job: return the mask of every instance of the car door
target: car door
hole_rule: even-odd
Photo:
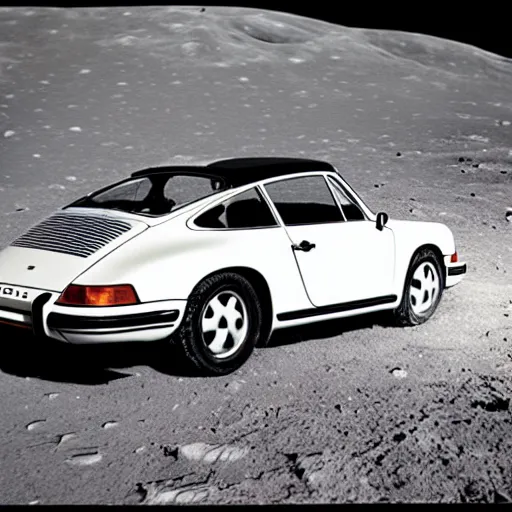
[[[375,222],[367,219],[360,207],[346,196],[340,184],[329,183],[323,174],[283,179],[266,184],[264,187],[273,205],[283,222],[291,242],[290,247],[301,274],[305,288],[312,304],[317,307],[336,305],[357,301],[366,301],[370,303],[392,293],[395,253],[393,232],[389,229],[377,230]]]

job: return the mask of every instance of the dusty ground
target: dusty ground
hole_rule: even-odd
[[[282,14],[213,8],[60,11],[0,9],[0,214],[4,219],[0,240],[2,246],[60,205],[143,166],[209,160],[238,155],[300,155],[331,160],[373,208],[401,218],[444,221],[452,228],[470,271],[463,283],[446,293],[434,318],[417,328],[391,328],[377,315],[276,333],[269,348],[258,350],[241,370],[227,377],[206,379],[182,374],[171,352],[164,359],[160,346],[126,346],[73,350],[63,346],[29,349],[21,335],[2,330],[0,368],[0,502],[5,504],[150,503],[463,502],[504,502],[512,496],[512,446],[510,398],[512,394],[512,225],[505,216],[512,203],[512,98],[511,62],[468,46],[423,36],[351,29]]]

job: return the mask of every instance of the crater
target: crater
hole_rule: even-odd
[[[314,35],[308,31],[283,22],[275,21],[260,17],[248,17],[244,19],[238,19],[231,22],[233,28],[258,41],[270,44],[278,44],[276,45],[304,43],[313,39]]]

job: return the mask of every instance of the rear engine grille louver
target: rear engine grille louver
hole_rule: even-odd
[[[56,213],[30,229],[11,244],[13,246],[50,251],[77,256],[84,258],[92,254],[131,229],[131,225],[126,222],[93,215],[85,215],[66,213]]]

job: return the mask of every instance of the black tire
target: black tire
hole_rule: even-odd
[[[254,289],[247,279],[238,274],[229,272],[214,275],[199,283],[190,295],[184,317],[179,329],[173,337],[173,341],[181,350],[186,358],[200,374],[209,375],[223,375],[231,373],[242,366],[250,356],[259,340],[261,333],[261,326],[263,315],[259,299]],[[202,328],[202,319],[211,300],[218,296],[229,297],[229,293],[234,293],[243,303],[245,307],[247,330],[240,345],[234,353],[222,358],[214,354],[208,347],[207,340]]]
[[[418,251],[412,259],[405,280],[402,299],[400,305],[394,312],[395,323],[400,326],[412,326],[421,324],[427,321],[434,313],[441,299],[445,284],[444,266],[435,253],[430,249],[426,248]],[[413,282],[413,276],[421,265],[428,268],[427,273],[433,270],[437,273],[439,286],[436,298],[426,310],[421,312],[415,311],[413,301],[416,301],[411,296],[411,286],[422,291],[421,288],[417,288],[417,282]],[[426,295],[428,298],[428,290],[425,290]]]

